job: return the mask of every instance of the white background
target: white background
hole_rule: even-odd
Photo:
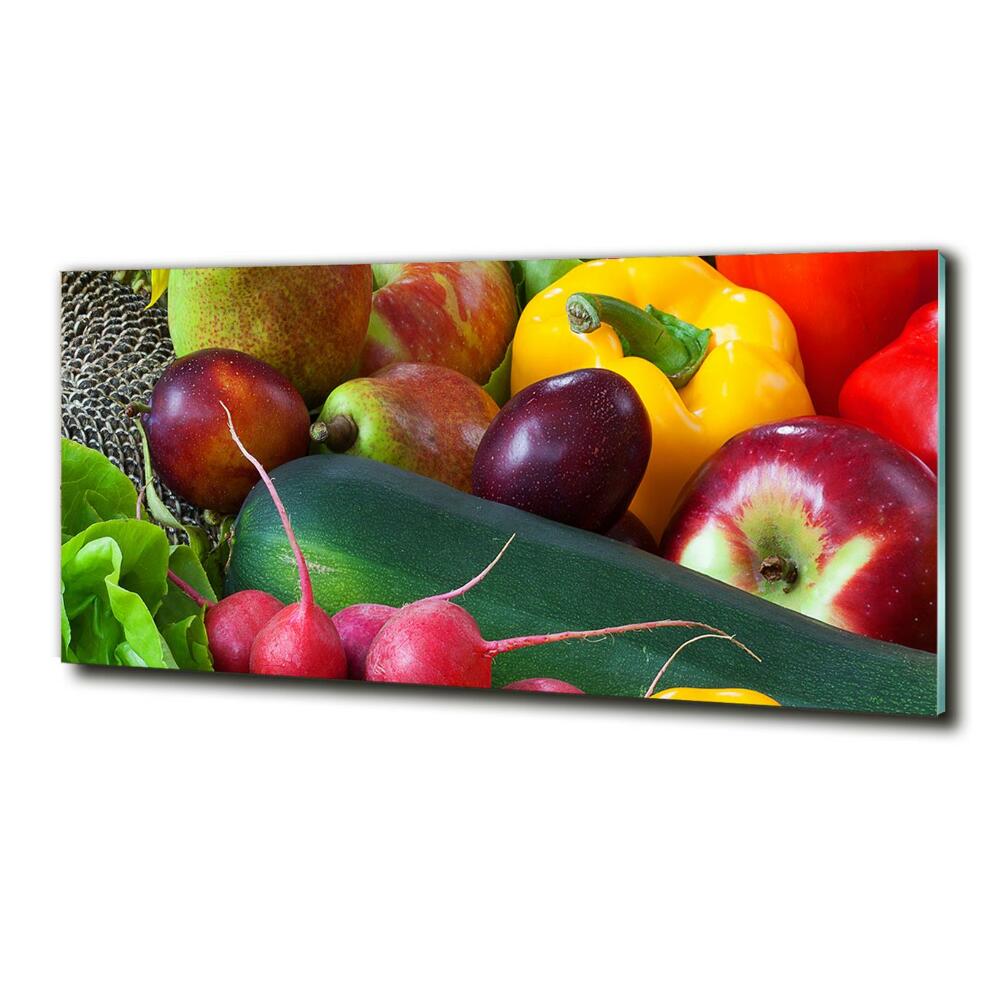
[[[859,997],[996,997],[998,666],[996,620],[997,191],[995,34],[970,4],[634,4],[150,4],[14,7],[5,14],[2,313],[4,376],[2,770],[0,983],[11,998],[678,996]],[[954,459],[953,707],[946,721],[890,721],[821,715],[536,701],[81,673],[56,663],[57,272],[64,267],[738,250],[941,246],[953,259]]]

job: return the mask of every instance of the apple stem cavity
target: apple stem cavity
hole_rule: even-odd
[[[651,698],[664,674],[684,648],[696,642],[706,639],[716,639],[727,640],[746,652],[758,662],[762,662],[761,658],[750,649],[731,635],[711,633],[706,633],[685,640],[670,656],[662,666],[645,693],[644,698]]]
[[[309,608],[314,604],[312,585],[305,559],[301,549],[295,538],[287,511],[276,490],[271,479],[263,465],[245,448],[235,429],[230,411],[224,402],[219,400],[220,405],[226,414],[230,435],[244,457],[254,466],[270,495],[275,506],[293,552],[299,572],[300,588],[300,598],[303,606]]]
[[[783,589],[785,593],[789,593],[799,577],[796,564],[791,559],[787,559],[781,556],[769,556],[762,561],[759,567],[759,573],[768,582],[775,582],[784,581],[786,585]]]
[[[356,442],[359,432],[358,426],[352,417],[346,414],[337,414],[329,421],[315,421],[310,428],[310,436],[315,442],[324,444],[330,451],[340,453],[348,451]]]

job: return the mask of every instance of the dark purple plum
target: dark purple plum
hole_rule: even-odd
[[[641,520],[632,511],[627,511],[606,533],[607,537],[654,554],[658,553],[658,546],[652,535]]]
[[[477,450],[473,468],[473,494],[594,532],[604,533],[622,517],[642,480],[651,450],[651,424],[639,396],[626,379],[610,370],[591,368],[561,374],[530,385],[511,399],[490,424]]]

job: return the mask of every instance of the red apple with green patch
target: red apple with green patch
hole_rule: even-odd
[[[685,490],[663,536],[661,551],[666,558],[801,613],[862,635],[932,651],[936,644],[937,517],[937,479],[923,463],[897,445],[862,427],[830,417],[808,417],[756,427],[734,437],[702,466]]]
[[[457,370],[482,386],[501,362],[515,329],[518,314],[514,286],[505,263],[497,261],[414,263],[374,265],[372,269],[376,288],[372,299],[367,338],[362,350],[359,374],[368,375],[391,363],[402,361],[428,362]]]

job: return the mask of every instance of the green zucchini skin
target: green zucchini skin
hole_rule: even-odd
[[[692,644],[676,660],[659,686],[742,687],[763,691],[787,707],[933,716],[939,712],[935,655],[861,637],[824,624],[629,546],[509,507],[479,499],[429,479],[364,458],[314,454],[279,467],[272,475],[309,565],[317,602],[330,613],[360,601],[398,605],[457,587],[482,570],[512,533],[518,536],[492,574],[459,601],[476,617],[484,638],[491,639],[671,618],[703,621],[736,636],[763,658],[760,664],[730,643],[709,641]],[[494,687],[525,677],[552,676],[570,682],[591,695],[641,697],[669,653],[698,630],[667,628],[588,641],[571,641],[503,654],[494,661]],[[276,511],[261,483],[246,498],[236,523],[226,591],[260,588],[289,603],[299,596],[295,564]]]

